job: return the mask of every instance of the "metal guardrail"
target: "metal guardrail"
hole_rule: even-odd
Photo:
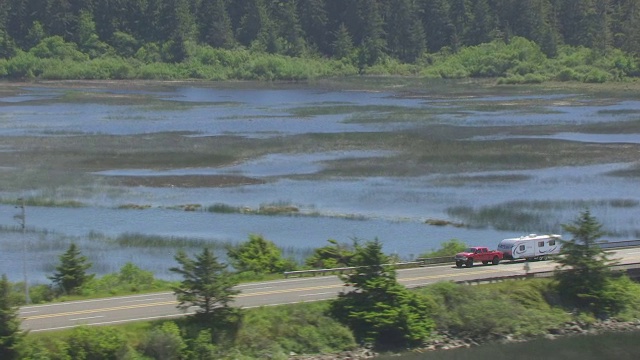
[[[284,273],[284,277],[312,275],[312,276],[321,275],[321,276],[328,275],[344,274],[352,272],[356,267],[342,267],[340,268],[314,269],[308,270],[288,271]],[[387,264],[384,266],[393,266],[398,269],[416,267],[427,266],[453,262],[453,256],[443,256],[445,257],[421,258],[417,258],[416,261],[391,264]],[[616,249],[630,247],[640,247],[640,239],[638,240],[632,240],[611,242],[605,241],[598,244],[604,249]]]
[[[383,266],[392,266],[397,269],[420,267],[447,263],[452,261],[453,256],[448,256],[444,257],[424,258],[417,258],[416,261],[396,263],[392,264],[386,264]],[[299,276],[310,275],[314,276],[319,275],[331,275],[351,273],[357,267],[342,267],[338,268],[316,269],[305,270],[291,271],[284,272],[285,279],[291,276]]]
[[[463,280],[455,281],[456,284],[472,285],[500,282],[510,280],[521,280],[533,278],[543,278],[552,277],[556,271],[552,270],[548,271],[531,272],[527,274],[507,275],[488,278],[484,278],[469,280]],[[625,271],[630,278],[635,279],[640,279],[640,262],[634,263],[612,265],[611,269],[615,271]]]
[[[352,273],[358,267],[341,267],[339,268],[318,269],[291,271],[284,272],[285,279],[291,276],[299,276],[310,275],[314,276],[319,275],[330,275],[345,274]],[[397,269],[405,268],[409,268],[421,266],[421,262],[417,261],[412,262],[406,262],[391,264],[385,264],[382,266],[391,266]]]

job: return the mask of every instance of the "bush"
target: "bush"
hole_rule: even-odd
[[[143,342],[140,347],[143,354],[153,359],[181,359],[185,357],[185,351],[187,346],[180,333],[180,330],[176,324],[172,322],[165,322],[158,328],[152,330],[148,333],[147,337]]]
[[[583,82],[588,83],[603,83],[607,81],[610,77],[610,74],[605,71],[600,69],[594,68],[586,74],[583,78]]]
[[[36,46],[29,50],[29,53],[39,58],[50,58],[69,61],[80,62],[88,60],[89,56],[79,51],[75,43],[65,42],[61,36],[52,36],[44,39],[38,44]]]
[[[327,353],[340,351],[352,348],[356,346],[353,336],[349,330],[338,322],[325,315],[328,308],[328,302],[297,304],[285,306],[253,309],[246,312],[235,342],[238,347],[242,349],[247,356],[264,354],[265,349],[275,350],[286,357],[291,352],[302,354]]]
[[[434,319],[439,330],[446,331],[462,336],[478,339],[487,339],[493,336],[513,334],[525,336],[532,336],[545,333],[547,329],[555,327],[569,320],[569,316],[561,309],[556,307],[551,307],[545,299],[545,294],[550,288],[550,282],[546,280],[535,281],[531,280],[524,282],[507,282],[476,287],[443,282],[428,287],[419,291],[439,307],[434,311]]]
[[[560,81],[575,81],[579,80],[579,76],[573,69],[566,67],[556,74],[558,75],[555,76],[555,80]]]
[[[66,341],[68,346],[67,353],[71,359],[77,360],[102,359],[118,359],[122,358],[122,353],[127,351],[127,342],[123,333],[117,329],[109,327],[90,327],[82,326],[73,329]]]

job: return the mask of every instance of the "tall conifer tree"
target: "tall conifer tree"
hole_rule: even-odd
[[[24,333],[20,329],[20,321],[18,315],[18,309],[11,301],[10,290],[11,286],[5,274],[4,273],[0,279],[0,359],[5,360],[9,360],[20,359],[20,354],[18,346],[24,337]]]

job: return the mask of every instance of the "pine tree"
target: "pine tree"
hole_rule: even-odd
[[[267,9],[263,0],[247,0],[245,3],[245,7],[237,31],[237,40],[243,45],[250,46],[252,42],[258,40],[266,44],[266,39],[268,35],[270,24]]]
[[[338,28],[334,35],[335,40],[332,43],[332,56],[335,58],[340,59],[344,58],[348,56],[352,53],[354,47],[352,38],[346,25],[341,24]]]
[[[640,0],[615,0],[612,5],[612,20],[611,18],[613,44],[615,47],[636,55],[640,54]]]
[[[425,48],[425,33],[421,22],[417,15],[417,10],[412,0],[395,0],[393,6],[389,10],[386,26],[387,42],[389,52],[394,56],[405,62],[412,62],[421,55]]]
[[[276,36],[278,41],[277,52],[290,56],[299,56],[305,52],[305,44],[303,32],[298,16],[297,9],[297,0],[272,0],[269,12]]]
[[[448,1],[444,0],[419,0],[418,5],[419,12],[426,36],[426,40],[427,46],[430,52],[436,52],[449,44],[455,30],[449,14],[449,10],[450,6]]]
[[[181,251],[174,257],[180,266],[170,268],[171,271],[181,275],[183,279],[178,286],[173,289],[179,302],[178,308],[185,310],[193,306],[199,307],[198,314],[206,318],[215,315],[215,311],[223,311],[229,308],[234,296],[240,292],[232,288],[238,284],[227,270],[227,265],[219,263],[217,257],[206,247],[201,254],[195,254],[195,259],[189,258],[185,252]]]
[[[322,53],[327,54],[331,52],[328,35],[329,30],[328,15],[325,6],[325,0],[303,0],[298,2],[298,9],[300,21],[307,43],[315,48]]]
[[[610,254],[602,249],[597,242],[603,234],[601,230],[602,226],[591,214],[589,210],[585,210],[574,222],[563,226],[564,230],[572,234],[573,238],[567,241],[563,241],[555,277],[558,281],[558,288],[561,295],[570,302],[574,303],[580,308],[589,310],[595,313],[601,313],[607,305],[603,292],[612,276],[610,268],[615,262],[609,258]]]
[[[235,41],[231,25],[231,21],[225,5],[225,0],[202,0],[198,14],[200,40],[205,43],[217,48],[232,48]]]
[[[487,0],[474,0],[471,7],[472,11],[472,15],[467,30],[465,33],[465,39],[464,43],[467,45],[477,45],[491,41],[492,39],[491,33],[497,27],[488,5]],[[510,31],[509,29],[504,31]]]
[[[20,321],[18,315],[18,309],[11,303],[10,290],[11,286],[5,274],[3,274],[0,280],[0,359],[5,360],[20,359],[20,353],[18,349],[18,346],[24,337],[24,333],[20,329]]]
[[[56,272],[49,279],[53,281],[53,282],[63,294],[73,294],[78,293],[82,285],[94,278],[94,274],[89,275],[86,272],[92,265],[85,256],[82,256],[80,251],[74,242],[71,244],[66,252],[60,256],[60,264],[56,268]]]
[[[425,301],[416,294],[409,291],[397,281],[395,271],[386,265],[390,258],[382,253],[382,244],[377,240],[365,242],[365,245],[353,244],[356,250],[352,261],[356,269],[352,274],[345,275],[341,278],[346,284],[353,287],[352,291],[342,293],[331,303],[331,313],[333,317],[349,326],[356,336],[358,340],[371,343],[380,348],[401,348],[418,344],[428,336],[435,325],[430,316],[431,310]]]
[[[189,0],[175,0],[169,8],[171,19],[170,26],[171,32],[169,36],[169,53],[165,55],[166,60],[178,63],[183,61],[190,56],[190,49],[191,45],[195,45],[196,35],[197,32],[194,17]]]

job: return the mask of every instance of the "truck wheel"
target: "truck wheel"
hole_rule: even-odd
[[[498,256],[494,256],[493,261],[492,259],[492,264],[494,265],[498,265],[500,261],[500,260]]]
[[[472,260],[471,258],[467,260],[466,265],[468,267],[473,267],[474,263],[473,258]]]
[[[463,264],[462,262],[456,262],[456,266],[457,268],[461,268]]]

